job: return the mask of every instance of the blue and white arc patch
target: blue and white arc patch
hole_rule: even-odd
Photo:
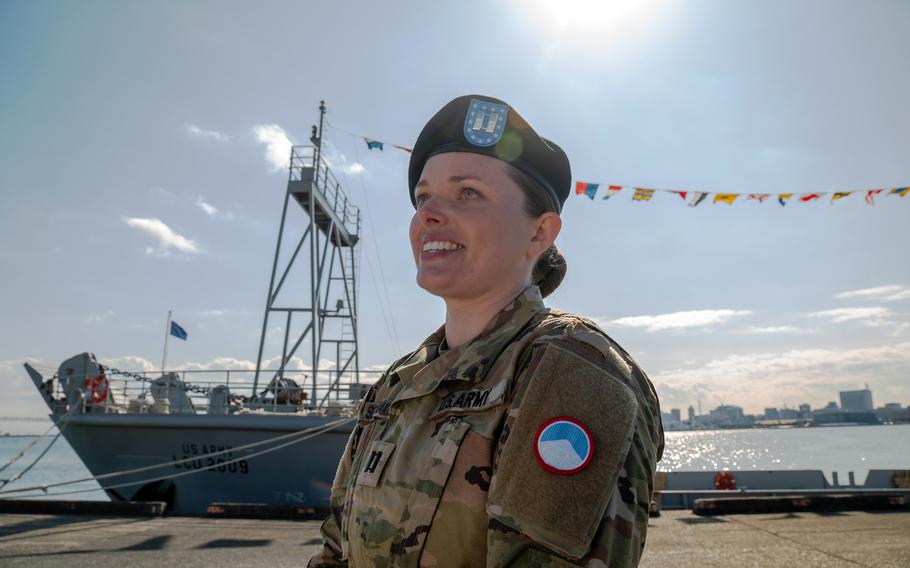
[[[545,422],[541,425],[535,440],[535,452],[539,463],[546,470],[552,473],[563,475],[574,474],[586,468],[590,462],[594,451],[593,442],[590,432],[585,426],[575,419],[567,417],[556,417]]]

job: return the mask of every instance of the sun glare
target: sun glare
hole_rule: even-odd
[[[531,4],[544,25],[554,33],[602,33],[620,30],[627,26],[635,26],[642,23],[656,11],[657,0],[535,0]]]

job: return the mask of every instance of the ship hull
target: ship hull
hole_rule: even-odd
[[[337,465],[352,428],[350,421],[316,436],[261,455],[252,455],[265,449],[298,438],[294,436],[240,451],[234,448],[292,433],[325,426],[340,418],[321,416],[242,415],[226,416],[194,415],[183,416],[140,414],[87,414],[73,416],[63,429],[63,435],[94,476],[161,464],[168,466],[104,480],[100,484],[112,500],[162,500],[168,502],[168,512],[180,514],[204,514],[211,503],[222,502],[307,506],[320,510],[327,510],[332,483]]]

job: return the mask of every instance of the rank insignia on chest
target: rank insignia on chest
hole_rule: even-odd
[[[395,447],[394,443],[378,441],[374,441],[369,448],[363,459],[359,474],[357,475],[356,483],[373,487],[377,486],[383,471]]]
[[[560,475],[569,475],[579,472],[584,469],[590,464],[594,451],[593,439],[588,428],[578,421],[572,418],[563,416],[550,419],[544,422],[540,427],[535,438],[534,446],[536,458],[543,469],[552,473]]]

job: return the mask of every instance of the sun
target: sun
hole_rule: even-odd
[[[658,7],[658,0],[532,0],[528,4],[547,28],[555,33],[590,33],[607,34],[621,30],[629,26],[636,26],[644,23],[649,17],[654,15]]]

